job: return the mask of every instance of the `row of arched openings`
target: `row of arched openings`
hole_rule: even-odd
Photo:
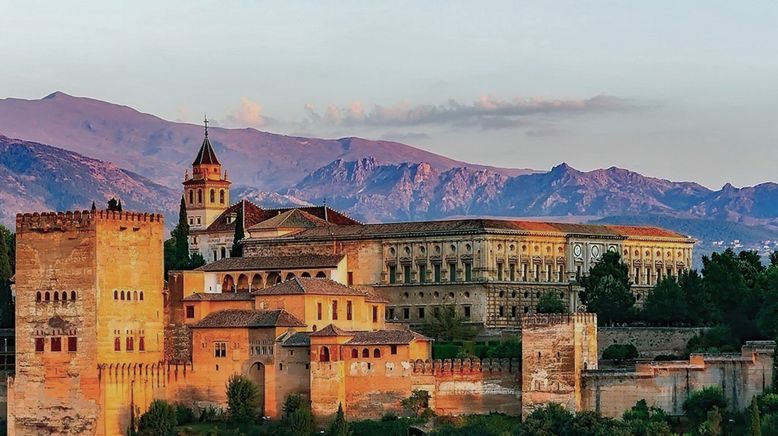
[[[211,189],[209,193],[209,197],[210,203],[216,203],[216,193],[215,189]],[[222,188],[219,192],[219,204],[225,204],[225,192]],[[202,189],[197,189],[197,197],[198,203],[203,203],[203,193]],[[189,201],[190,205],[194,204],[194,190],[189,190]]]
[[[264,287],[265,282],[261,274],[254,274],[251,280],[251,285],[249,288],[249,278],[247,274],[240,274],[237,279],[237,283],[232,275],[228,274],[224,276],[222,287],[222,292],[248,291],[250,289],[259,289]],[[283,280],[281,274],[274,272],[267,275],[266,283],[269,287],[281,283],[282,281],[289,280],[297,276],[293,273],[288,273]],[[326,273],[320,270],[315,277],[318,278],[327,278]],[[299,277],[306,278],[312,278],[311,273],[307,272],[303,272]]]
[[[130,301],[135,300],[144,301],[144,295],[143,291],[127,291],[121,290],[123,291],[114,290],[114,295],[113,293],[114,300],[126,300]]]
[[[76,291],[70,291],[70,294],[66,291],[53,291],[53,293],[50,291],[40,292],[42,291],[36,291],[36,301],[40,302],[41,301],[74,301],[77,299],[77,295]]]
[[[320,348],[319,359],[322,362],[329,362],[331,359],[330,351],[328,347],[324,346]],[[363,348],[361,351],[361,358],[370,358],[371,354],[369,348]],[[355,359],[360,357],[360,351],[356,348],[351,349],[351,358]],[[373,358],[381,358],[381,352],[379,348],[374,348],[372,355]]]

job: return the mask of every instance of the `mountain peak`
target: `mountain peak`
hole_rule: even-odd
[[[48,100],[57,98],[68,97],[73,97],[61,91],[56,91],[44,97],[42,100]]]

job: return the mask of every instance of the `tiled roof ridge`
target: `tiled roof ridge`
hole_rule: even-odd
[[[308,206],[295,206],[283,207],[267,208],[262,210],[269,211],[287,210],[294,209],[317,208],[326,208],[347,218],[355,222],[355,224],[348,224],[351,225],[364,225],[366,224],[354,218],[345,212],[338,209],[333,208],[328,205],[312,205]]]

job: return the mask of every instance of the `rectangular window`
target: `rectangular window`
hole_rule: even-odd
[[[68,338],[67,344],[68,352],[76,352],[77,350],[77,337],[68,337],[67,340]]]
[[[464,317],[466,318],[470,318],[471,314],[471,310],[470,306],[464,306],[463,311],[464,309]]]
[[[639,285],[641,281],[640,274],[640,267],[635,267],[634,280],[636,285]]]
[[[409,285],[412,281],[411,270],[411,266],[409,265],[404,265],[403,268],[404,283]]]
[[[418,266],[419,272],[419,283],[425,283],[426,281],[426,265],[422,264]]]
[[[390,265],[389,268],[389,283],[392,284],[396,284],[396,266],[394,265]]]
[[[526,264],[522,264],[522,281],[527,281],[528,279],[528,264],[524,263]]]
[[[558,281],[560,282],[564,282],[564,266],[565,265],[561,264],[559,265],[558,266]]]
[[[546,265],[546,280],[547,282],[551,282],[552,280],[552,265],[548,264],[550,265]]]
[[[646,280],[646,284],[651,284],[651,271],[650,267],[646,267],[645,270]]]
[[[465,281],[469,281],[468,282],[472,281],[472,270],[471,263],[464,263],[465,279]]]
[[[505,310],[504,306],[499,306],[499,315],[500,317],[504,317],[504,314]]]
[[[456,282],[457,278],[456,263],[450,263],[449,266],[449,282]]]
[[[214,345],[214,357],[219,358],[225,358],[226,356],[227,345],[226,342],[215,342]]]
[[[499,281],[503,281],[504,277],[503,276],[503,264],[502,262],[498,262],[497,265],[497,280]]]
[[[352,301],[348,300],[350,301],[347,301],[347,320],[352,320],[353,315],[352,312]]]
[[[391,345],[390,348],[390,352],[392,355],[396,355],[397,353],[397,345]]]
[[[190,305],[186,306],[186,318],[191,319],[195,317],[194,310],[194,306]]]
[[[322,320],[322,315],[323,317],[322,311],[323,313],[322,304],[321,302],[317,303],[317,318],[318,320]]]
[[[389,320],[393,320],[395,317],[395,309],[393,308],[389,308],[388,311],[387,317]]]
[[[667,267],[667,272],[666,276],[669,277],[673,275],[673,272],[672,267]]]
[[[425,315],[425,310],[423,307],[419,307],[418,310],[418,318],[420,319],[424,319]]]
[[[410,309],[408,308],[403,308],[403,318],[407,320],[408,319],[410,318]]]
[[[347,284],[350,286],[354,285],[353,284],[353,272],[351,271],[350,270],[347,274]]]
[[[139,351],[145,351],[145,341],[143,336],[139,337]]]
[[[662,279],[662,270],[661,268],[657,268],[657,273],[656,277],[657,281],[661,281]]]
[[[534,280],[537,282],[539,282],[540,274],[540,270],[541,266],[539,264],[535,264],[533,265],[534,269]]]
[[[434,264],[434,282],[436,283],[440,283],[441,281],[441,265],[439,264]]]
[[[333,320],[337,320],[338,318],[338,313],[337,300],[333,300],[332,303],[332,318]]]
[[[582,269],[581,265],[577,265],[576,268],[576,281],[578,281],[581,279],[581,275]]]
[[[516,265],[514,264],[510,264],[509,267],[509,280],[512,281],[516,281]]]
[[[45,349],[45,338],[35,338],[35,351],[38,352],[43,352]]]
[[[59,337],[52,337],[51,340],[51,351],[58,351],[56,352],[62,351],[62,345],[61,338]]]
[[[515,306],[511,306],[511,317],[515,318],[517,315],[517,307]]]
[[[114,341],[114,350],[117,351],[121,351],[121,342],[119,337],[116,337]]]
[[[131,337],[127,337],[126,340],[126,351],[133,351],[134,349],[134,339]]]
[[[372,306],[372,319],[374,323],[377,323],[378,321],[378,306]]]

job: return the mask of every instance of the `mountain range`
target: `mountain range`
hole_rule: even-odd
[[[732,235],[778,239],[778,184],[768,183],[738,189],[729,184],[715,191],[696,183],[663,180],[616,167],[583,172],[563,163],[547,171],[490,167],[457,161],[401,143],[357,138],[325,139],[286,136],[249,129],[211,128],[209,138],[234,184],[233,198],[249,197],[266,206],[320,204],[324,202],[366,222],[432,219],[460,216],[542,217],[558,220],[585,221],[610,218],[635,223],[663,220],[665,226],[678,230],[711,228],[705,222],[731,222]],[[129,208],[162,210],[171,216],[175,214],[183,178],[203,138],[201,126],[169,121],[123,106],[57,92],[39,100],[0,99],[0,194],[0,220],[8,223],[15,212],[25,210],[84,208],[94,199],[102,201],[113,195],[119,196]]]

